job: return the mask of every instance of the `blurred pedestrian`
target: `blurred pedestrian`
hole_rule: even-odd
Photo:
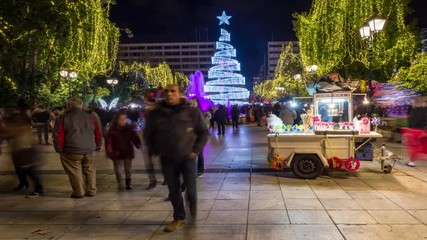
[[[154,189],[157,185],[157,180],[155,174],[154,164],[154,160],[155,154],[153,154],[152,150],[151,152],[147,145],[144,138],[142,138],[142,139],[144,143],[144,147],[142,148],[142,152],[144,160],[144,164],[149,178],[149,184],[146,188],[146,190],[150,190]],[[146,104],[146,108],[144,112],[144,115],[145,123],[147,118],[151,111],[155,109],[155,99],[149,99]],[[143,133],[144,133],[146,125],[144,128]],[[163,185],[166,185],[165,181]]]
[[[202,150],[197,156],[197,176],[199,177],[203,177],[204,171],[204,149],[202,149]],[[210,122],[211,116],[209,112],[207,110],[206,112],[202,112],[202,115],[207,128],[209,129]],[[201,110],[202,111],[199,101],[197,98],[193,98],[192,100],[195,107]]]
[[[283,124],[288,125],[294,125],[294,123],[297,117],[296,111],[294,110],[289,108],[285,103],[280,112],[280,118],[283,122]]]
[[[82,100],[77,98],[68,99],[67,106],[67,112],[56,121],[55,128],[53,134],[53,138],[55,150],[60,154],[61,162],[65,171],[68,175],[73,191],[70,198],[83,198],[85,195],[91,197],[95,196],[96,192],[96,171],[94,155],[94,151],[101,148],[102,140],[102,136],[98,120],[93,115],[82,110],[83,104]]]
[[[4,134],[11,146],[11,155],[14,167],[19,180],[19,185],[12,190],[16,191],[20,191],[25,188],[29,188],[29,182],[27,177],[34,182],[34,191],[26,197],[37,197],[43,194],[43,187],[39,176],[37,173],[41,164],[38,153],[32,143],[32,134],[30,124],[30,120],[27,116],[25,109],[21,108],[21,109],[13,113],[6,123],[7,128],[5,129]]]
[[[44,136],[45,144],[47,145],[49,144],[48,139],[49,124],[51,116],[50,115],[50,111],[49,111],[41,104],[40,104],[32,111],[31,116],[31,118],[33,126],[37,129],[37,135],[39,143],[40,144],[42,144],[42,133]]]
[[[166,99],[158,103],[158,107],[151,112],[148,117],[144,134],[144,138],[150,150],[154,153],[160,155],[163,171],[169,191],[169,195],[174,211],[173,215],[174,219],[164,230],[166,232],[172,232],[182,227],[185,223],[186,215],[182,193],[182,186],[180,176],[183,176],[187,199],[190,210],[192,223],[196,220],[197,214],[196,162],[195,158],[202,150],[209,137],[209,132],[199,109],[192,107],[191,103],[182,97],[182,90],[178,84],[171,84],[164,90]]]
[[[233,129],[234,130],[238,130],[238,123],[240,116],[240,110],[238,106],[236,105],[234,105],[231,110],[232,123]]]
[[[225,124],[227,121],[227,109],[222,105],[220,105],[218,109],[214,114],[214,118],[216,123],[217,123],[218,131],[218,135],[224,135],[225,133]]]
[[[113,160],[115,174],[118,184],[120,191],[123,187],[122,171],[124,165],[125,175],[125,190],[132,190],[131,177],[132,165],[132,161],[135,156],[134,150],[134,146],[140,150],[141,145],[141,141],[134,128],[132,125],[128,125],[126,122],[127,115],[123,113],[118,113],[113,119],[105,142],[105,146],[107,157]]]

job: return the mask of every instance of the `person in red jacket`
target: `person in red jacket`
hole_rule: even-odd
[[[115,173],[120,190],[124,189],[123,188],[122,181],[122,168],[124,165],[125,173],[125,190],[132,190],[131,179],[132,161],[135,156],[134,150],[134,146],[139,149],[141,146],[141,141],[135,130],[133,126],[126,123],[126,119],[127,117],[125,113],[117,113],[114,117],[105,142],[105,146],[107,157],[113,160]]]

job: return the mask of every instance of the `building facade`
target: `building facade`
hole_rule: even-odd
[[[181,43],[139,43],[119,44],[117,60],[130,64],[134,62],[149,62],[154,67],[163,62],[167,62],[173,71],[178,71],[182,72],[188,76],[198,70],[200,70],[206,77],[210,67],[212,66],[211,58],[215,52],[215,42],[185,42]]]
[[[286,47],[289,43],[293,43],[293,48],[294,53],[299,54],[299,46],[298,41],[269,41],[268,44],[268,68],[267,66],[268,71],[267,75],[270,80],[274,77],[275,70],[279,60],[281,52],[284,46]]]

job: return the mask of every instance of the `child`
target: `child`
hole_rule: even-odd
[[[125,182],[125,190],[132,190],[131,179],[132,160],[135,157],[133,144],[139,149],[141,146],[141,141],[137,134],[131,125],[127,125],[126,120],[127,117],[125,113],[119,113],[115,115],[112,121],[111,126],[108,132],[105,144],[106,151],[107,157],[113,160],[115,173],[120,190],[123,189],[121,172],[124,164],[126,181]]]

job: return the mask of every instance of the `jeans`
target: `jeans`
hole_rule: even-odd
[[[186,214],[184,206],[184,200],[182,194],[182,187],[181,180],[180,176],[183,175],[184,184],[186,187],[186,193],[188,204],[190,208],[190,212],[193,217],[197,214],[197,198],[196,175],[196,163],[195,159],[191,159],[188,157],[184,157],[180,159],[172,159],[161,157],[162,168],[165,179],[168,186],[170,199],[173,206],[174,212],[173,214],[174,220],[186,220]]]
[[[238,126],[238,121],[239,119],[238,118],[236,119],[233,118],[232,121],[233,130],[235,127],[237,130]]]
[[[37,124],[36,127],[37,131],[37,135],[40,145],[42,142],[42,133],[44,136],[45,143],[48,143],[48,125],[47,123],[45,124]]]
[[[225,131],[225,122],[221,121],[217,121],[218,133],[218,135],[222,135],[220,134],[224,135]]]
[[[153,154],[152,155],[147,147],[144,147],[142,151],[144,163],[146,170],[148,174],[150,184],[151,183],[155,183],[157,182],[155,174],[154,164],[153,157],[154,157]]]
[[[199,153],[197,157],[198,161],[197,162],[198,174],[203,174],[204,172],[204,158],[203,149],[202,152]]]
[[[121,184],[122,182],[122,175],[123,167],[124,165],[125,175],[125,179],[129,180],[131,179],[132,165],[132,159],[126,159],[122,160],[113,160],[114,166],[115,175],[118,183]]]
[[[72,194],[75,196],[82,196],[86,194],[95,195],[96,193],[96,172],[95,159],[94,154],[89,154],[85,155],[79,154],[75,154],[61,153],[61,162],[65,171],[68,175],[73,192]]]

